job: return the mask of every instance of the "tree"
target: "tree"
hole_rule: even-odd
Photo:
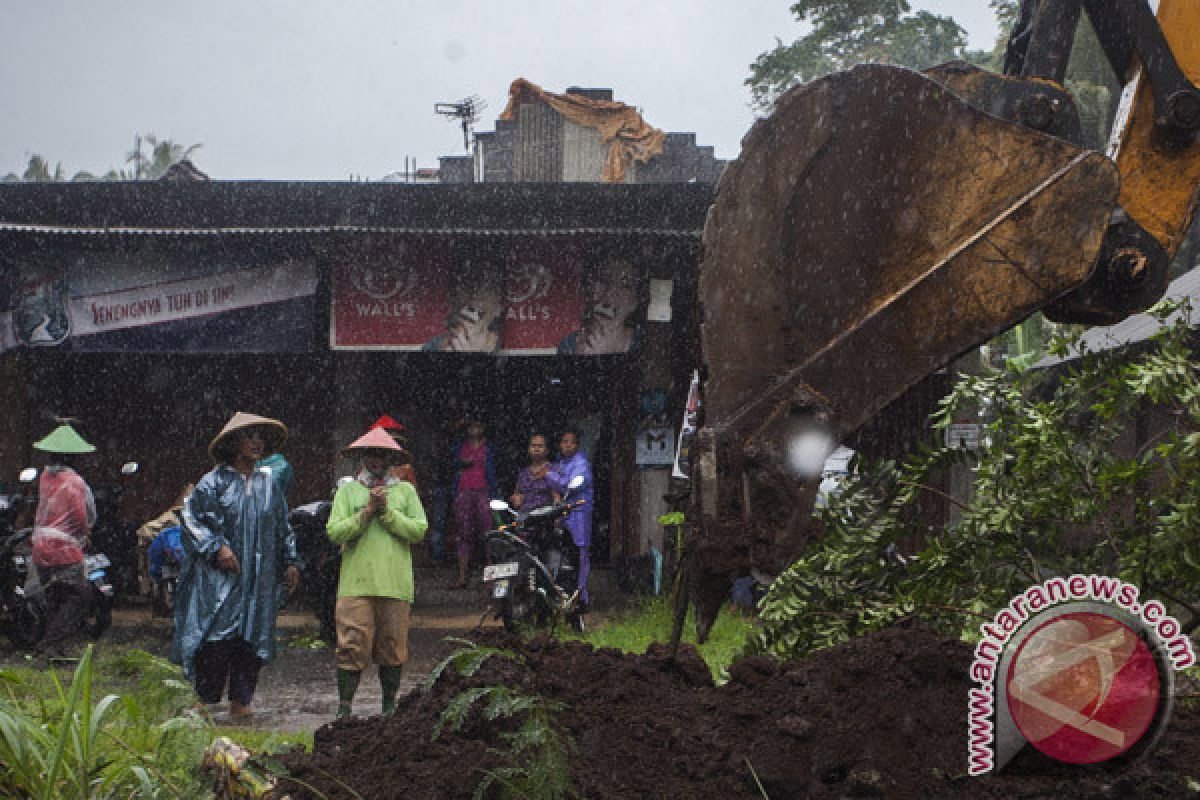
[[[53,182],[65,180],[64,171],[61,163],[56,164],[52,171],[48,163],[41,155],[35,154],[30,157],[27,167],[22,176],[22,180],[26,182]]]
[[[203,145],[195,144],[186,147],[170,139],[160,140],[152,133],[144,136],[138,135],[135,139],[135,147],[126,156],[126,162],[134,165],[133,170],[122,170],[110,169],[100,177],[87,170],[77,171],[71,178],[72,182],[106,181],[153,180],[161,177],[171,166],[188,157]],[[35,154],[31,157],[23,174],[9,173],[3,177],[3,182],[57,182],[66,180],[65,172],[60,162],[52,170],[49,164],[41,155]],[[149,145],[149,152],[143,152],[143,145]]]
[[[158,140],[153,133],[135,137],[135,147],[127,154],[126,162],[134,165],[133,180],[153,180],[162,176],[171,166],[188,157],[203,145],[195,144],[186,147],[170,139]],[[143,153],[143,144],[149,145],[149,153]]]
[[[751,66],[751,76],[744,81],[751,89],[754,104],[765,111],[788,88],[864,61],[921,67],[964,57],[965,32],[952,18],[922,11],[912,15],[908,0],[799,0],[790,7],[799,22],[812,24],[812,32],[787,45],[778,39],[775,48],[760,55]]]
[[[826,538],[774,581],[763,603],[761,649],[791,658],[908,616],[926,619],[954,634],[978,628],[978,616],[989,617],[1019,592],[1054,575],[1104,574],[1138,585],[1144,597],[1169,601],[1186,634],[1200,626],[1200,433],[1200,373],[1185,312],[1183,320],[1162,330],[1151,347],[1085,354],[1058,375],[1042,370],[1012,370],[963,377],[935,415],[939,428],[983,408],[987,417],[978,453],[942,446],[903,463],[857,463],[846,487],[823,511]],[[964,462],[974,470],[973,494],[967,499],[948,498],[958,512],[957,520],[929,531],[922,506],[949,500],[937,487],[940,473]],[[1161,319],[1174,309],[1165,303],[1156,312]],[[1145,434],[1132,443],[1127,434],[1134,428]],[[1054,350],[1065,354],[1065,340],[1058,340]],[[914,541],[925,543],[912,555]]]

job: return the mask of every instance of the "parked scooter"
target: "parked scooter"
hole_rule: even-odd
[[[578,631],[585,629],[578,584],[578,566],[568,555],[576,553],[570,537],[559,524],[560,519],[585,501],[570,501],[570,493],[584,483],[582,476],[576,476],[568,485],[567,495],[558,502],[521,512],[514,511],[504,500],[492,500],[492,511],[510,515],[514,521],[488,533],[485,540],[489,563],[483,573],[483,581],[490,585],[491,602],[483,617],[490,613],[502,620],[507,630],[514,631],[530,626],[554,627],[561,619]]]
[[[331,501],[315,501],[291,509],[289,521],[296,539],[296,546],[302,562],[300,592],[304,596],[309,598],[319,625],[319,638],[330,644],[336,643],[335,611],[337,590],[341,561],[341,549],[329,540],[326,527],[332,506]],[[338,480],[338,486],[353,479],[344,477]]]
[[[30,648],[42,638],[46,617],[46,587],[41,584],[32,559],[32,526],[14,531],[12,527],[22,516],[22,511],[36,508],[37,496],[35,489],[39,471],[31,467],[21,471],[19,479],[25,488],[19,492],[11,492],[0,495],[0,635],[4,635],[17,647]],[[115,589],[110,577],[112,562],[106,554],[97,550],[93,538],[91,552],[85,554],[84,569],[87,590],[84,611],[79,621],[80,630],[91,638],[98,638],[111,626]],[[137,471],[137,463],[130,462],[122,468],[122,474],[130,475]]]
[[[117,482],[98,484],[93,491],[97,514],[91,537],[93,548],[108,555],[111,560],[109,576],[117,596],[136,596],[139,590],[138,579],[138,552],[137,525],[121,521],[120,502],[125,490],[124,481],[137,473],[141,466],[136,462],[127,462],[120,468],[120,477]]]
[[[46,587],[41,584],[32,557],[32,528],[26,528],[9,536],[0,546],[0,632],[19,648],[30,649],[42,638],[46,620]],[[84,555],[84,570],[87,587],[84,611],[79,621],[80,630],[90,638],[97,639],[111,626],[115,591],[108,577],[111,564],[109,558],[103,553],[92,552]]]

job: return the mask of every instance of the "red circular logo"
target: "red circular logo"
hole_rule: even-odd
[[[1105,761],[1128,751],[1145,735],[1156,714],[1160,693],[1160,680],[1156,661],[1147,644],[1122,622],[1100,613],[1078,612],[1056,617],[1039,626],[1021,643],[1010,665],[1006,681],[1009,709],[1021,734],[1041,752],[1059,761],[1077,764],[1090,764]]]

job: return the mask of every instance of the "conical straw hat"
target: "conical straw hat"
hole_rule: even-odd
[[[231,460],[236,452],[231,435],[242,429],[253,427],[263,427],[267,453],[276,452],[286,439],[288,434],[286,426],[280,421],[249,413],[239,411],[230,419],[209,445],[209,451],[214,461],[221,463]]]
[[[372,428],[366,433],[344,448],[343,453],[349,456],[356,454],[351,451],[376,450],[387,450],[399,455],[404,451],[383,428]]]
[[[36,449],[48,452],[62,454],[79,454],[95,452],[95,447],[82,438],[70,425],[62,424],[48,435],[31,446]]]

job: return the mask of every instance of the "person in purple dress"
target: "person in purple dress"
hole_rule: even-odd
[[[547,470],[547,476],[552,489],[559,498],[568,493],[568,485],[577,475],[584,479],[579,487],[571,491],[571,499],[584,501],[566,516],[564,523],[578,551],[580,597],[585,607],[590,603],[587,587],[587,581],[590,570],[590,548],[592,524],[592,508],[594,501],[594,486],[592,473],[586,455],[580,450],[578,433],[572,430],[562,433],[559,444],[560,458]]]
[[[547,475],[549,466],[547,437],[540,433],[535,433],[530,436],[528,447],[530,465],[519,470],[515,491],[511,497],[511,506],[519,511],[525,511],[554,503],[553,491]]]

